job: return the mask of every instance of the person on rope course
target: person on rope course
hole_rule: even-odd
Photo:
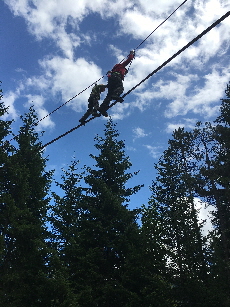
[[[121,63],[115,65],[112,70],[107,72],[108,78],[108,91],[107,95],[104,100],[99,109],[99,112],[103,115],[107,117],[108,115],[107,111],[111,100],[115,100],[121,102],[121,104],[124,100],[119,96],[124,92],[123,82],[125,75],[129,72],[126,68],[127,65],[134,59],[135,55],[135,51],[130,51],[130,53],[125,61]]]
[[[100,114],[96,112],[99,108],[99,106],[100,94],[105,91],[105,88],[107,88],[107,85],[101,84],[97,85],[96,83],[95,85],[92,89],[90,96],[88,100],[88,109],[86,112],[79,121],[80,121],[83,125],[85,121],[91,114],[94,116],[100,116]]]

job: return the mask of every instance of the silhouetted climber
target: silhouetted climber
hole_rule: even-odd
[[[100,84],[98,85],[96,84],[92,89],[90,96],[88,100],[88,109],[86,112],[79,121],[83,124],[88,117],[92,114],[94,116],[100,116],[100,114],[96,112],[99,108],[99,104],[100,96],[101,92],[104,92],[107,87],[107,85]]]
[[[124,90],[123,83],[124,78],[128,71],[125,67],[133,60],[135,56],[135,52],[130,50],[130,54],[129,54],[127,59],[123,62],[115,65],[112,70],[107,73],[108,77],[108,93],[104,100],[99,109],[99,112],[103,115],[107,117],[108,116],[107,112],[106,112],[109,106],[109,104],[111,100],[115,100],[121,102],[125,101],[119,96],[123,93]]]

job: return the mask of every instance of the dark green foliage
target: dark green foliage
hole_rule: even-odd
[[[44,171],[45,165],[45,161],[42,157],[39,148],[38,136],[32,127],[37,118],[32,109],[23,119],[23,124],[17,137],[18,148],[11,148],[11,152],[7,154],[1,162],[1,232],[2,238],[1,271],[0,277],[2,288],[1,286],[0,301],[2,306],[42,306],[42,292],[46,284],[47,274],[47,250],[45,241],[47,234],[45,225],[47,212],[48,200],[47,195],[49,187],[51,174]]]
[[[202,189],[200,194],[206,197],[207,201],[214,206],[215,210],[213,213],[213,224],[215,227],[212,237],[213,259],[214,264],[212,272],[216,281],[216,292],[222,293],[223,300],[225,300],[224,306],[229,306],[230,302],[230,232],[230,207],[229,203],[230,189],[230,178],[229,174],[230,160],[230,87],[228,83],[226,91],[226,98],[222,100],[220,111],[220,115],[215,122],[216,124],[211,130],[213,138],[212,146],[210,146],[210,140],[205,139],[204,145],[205,143],[206,159],[206,165],[202,168],[200,173],[207,185]]]
[[[229,84],[226,91],[227,99],[222,99],[221,114],[216,121],[217,125],[213,126],[207,122],[204,127],[199,122],[194,130],[188,132],[180,128],[173,133],[173,139],[169,141],[169,146],[156,166],[158,176],[152,186],[152,196],[149,202],[149,206],[143,211],[143,227],[149,240],[150,254],[153,258],[158,259],[158,268],[162,261],[155,256],[160,255],[167,259],[162,276],[168,276],[168,280],[171,284],[175,306],[229,306],[229,275],[230,226],[229,201],[229,124],[229,98]],[[206,239],[201,232],[201,225],[198,221],[195,201],[198,199],[213,207],[213,230]]]
[[[106,125],[105,138],[96,137],[97,144],[95,146],[100,152],[99,156],[90,155],[95,159],[97,170],[88,168],[89,175],[85,177],[85,182],[89,184],[91,191],[91,195],[85,199],[88,212],[85,216],[86,241],[89,243],[87,254],[90,254],[95,251],[97,255],[97,269],[101,276],[98,292],[103,289],[104,302],[101,301],[100,306],[108,306],[109,302],[113,306],[126,306],[130,300],[135,301],[136,296],[131,287],[124,284],[126,278],[128,278],[125,268],[129,263],[136,252],[138,240],[138,228],[136,222],[137,214],[136,210],[129,210],[127,206],[131,195],[139,190],[142,186],[137,186],[133,188],[126,188],[127,181],[134,175],[126,172],[131,166],[129,159],[125,155],[123,142],[117,140],[119,133],[115,130],[115,126],[110,119]],[[94,264],[96,259],[93,259]]]
[[[77,173],[77,162],[73,161],[67,171],[63,170],[63,173],[62,177],[63,183],[55,183],[64,191],[64,196],[60,197],[57,193],[52,193],[54,198],[54,204],[52,207],[50,221],[52,225],[52,247],[55,254],[56,264],[55,268],[60,272],[65,279],[68,291],[68,300],[71,300],[71,304],[65,306],[78,306],[75,291],[76,284],[75,280],[76,280],[75,276],[79,270],[79,259],[82,255],[81,250],[79,247],[79,218],[82,213],[81,205],[80,205],[82,198],[82,190],[79,183],[82,178],[82,175]]]
[[[167,307],[175,306],[175,297],[172,291],[172,285],[170,281],[169,275],[167,272],[167,249],[164,241],[166,233],[164,228],[165,224],[162,219],[157,202],[153,205],[154,199],[150,199],[148,207],[142,207],[142,225],[141,229],[142,245],[142,250],[141,252],[142,256],[141,263],[144,270],[144,287],[142,288],[142,292],[144,299],[145,304],[142,306],[154,306],[159,307],[163,306]]]
[[[193,134],[186,132],[182,129],[178,129],[173,135],[174,139],[169,141],[169,148],[166,150],[156,166],[158,173],[156,180],[152,186],[152,190],[153,194],[149,203],[150,207],[145,213],[143,222],[143,226],[146,227],[146,220],[149,225],[149,216],[152,216],[152,222],[149,226],[150,233],[153,238],[158,239],[155,243],[159,248],[155,248],[164,260],[165,269],[165,273],[168,277],[174,292],[174,297],[176,301],[181,301],[182,306],[191,306],[186,303],[188,301],[195,306],[205,306],[206,294],[200,281],[207,279],[207,271],[205,261],[203,246],[203,240],[201,234],[200,227],[198,223],[193,192],[193,175],[195,170],[193,152]],[[160,264],[160,257],[158,261]]]
[[[229,176],[230,164],[230,83],[228,83],[226,91],[226,99],[222,100],[221,110],[221,114],[217,119],[216,134],[215,136],[218,143],[220,145],[220,149],[216,158],[214,162],[215,174],[215,180],[218,186],[215,194],[218,205],[218,209],[219,227],[222,233],[222,242],[224,246],[224,250],[225,264],[228,271],[228,281],[230,285],[230,202],[229,204],[230,196],[230,180]]]
[[[213,215],[212,223],[214,228],[209,239],[210,244],[208,253],[209,257],[210,270],[209,275],[211,280],[210,285],[213,289],[214,296],[212,296],[213,302],[225,306],[229,306],[229,295],[225,295],[230,292],[230,230],[229,224],[230,220],[229,197],[229,168],[230,164],[229,159],[229,144],[229,116],[230,112],[229,103],[229,84],[226,91],[227,98],[222,100],[221,111],[220,115],[215,122],[215,127],[209,123],[205,123],[205,127],[201,127],[201,123],[198,123],[197,128],[193,131],[196,147],[196,163],[198,167],[195,177],[195,189],[198,197],[207,203]]]
[[[181,128],[175,131],[156,167],[158,174],[151,187],[152,194],[147,206],[133,210],[129,209],[130,197],[139,191],[142,186],[128,187],[129,181],[136,173],[129,172],[132,165],[125,153],[125,145],[123,141],[118,140],[119,134],[110,118],[106,124],[103,137],[95,137],[98,155],[89,155],[95,160],[95,166],[77,170],[78,162],[73,161],[67,170],[63,170],[62,182],[56,184],[62,191],[60,197],[57,193],[52,193],[54,202],[50,202],[49,191],[53,172],[45,172],[46,162],[42,155],[38,134],[34,128],[37,118],[33,108],[28,114],[21,118],[23,123],[18,135],[15,139],[17,146],[12,145],[6,140],[10,138],[11,121],[0,120],[0,305],[8,307],[29,306],[39,306],[82,307],[86,306],[115,307],[228,307],[230,303],[230,210],[229,206],[230,128],[230,84],[226,91],[226,99],[222,99],[221,112],[214,125],[198,122],[194,130],[188,132]],[[197,200],[204,202],[212,211],[213,230],[205,237],[202,232],[202,224],[198,219],[198,213],[196,205]],[[0,102],[0,116],[6,115],[7,109]],[[137,220],[141,214],[142,225],[138,225]]]
[[[79,306],[138,306],[138,295],[135,291],[136,283],[130,277],[129,273],[131,262],[135,262],[135,256],[137,252],[139,228],[136,222],[137,216],[137,211],[128,209],[129,196],[138,191],[142,187],[127,188],[126,183],[133,175],[126,171],[132,166],[129,160],[125,155],[123,142],[117,140],[118,134],[113,123],[109,119],[105,131],[105,138],[96,137],[97,142],[95,146],[99,151],[99,156],[90,156],[96,160],[96,169],[87,168],[88,174],[83,178],[88,187],[84,189],[79,186],[82,176],[76,174],[75,161],[63,175],[63,182],[60,186],[65,191],[65,196],[61,198],[54,193],[55,203],[54,209],[55,217],[53,222],[57,235],[56,239],[61,258],[70,275],[69,280],[73,287]]]

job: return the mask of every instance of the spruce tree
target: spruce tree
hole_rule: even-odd
[[[149,200],[149,206],[142,206],[142,217],[141,236],[142,240],[141,261],[143,270],[144,282],[141,290],[143,297],[143,306],[166,307],[176,306],[176,300],[172,290],[171,276],[167,271],[167,267],[168,251],[165,243],[167,236],[167,232],[165,228],[165,222],[161,210],[161,206],[158,202],[154,192]]]
[[[129,281],[128,273],[124,268],[129,266],[129,262],[137,251],[136,246],[138,242],[138,229],[136,221],[137,215],[137,211],[128,208],[131,195],[139,191],[140,185],[131,188],[127,188],[127,181],[132,178],[133,174],[128,171],[132,165],[124,150],[125,146],[124,142],[118,139],[119,134],[114,125],[111,119],[106,124],[105,134],[104,138],[97,136],[95,146],[100,152],[99,156],[90,155],[96,162],[97,169],[88,168],[89,175],[85,178],[85,182],[90,186],[91,194],[86,200],[87,209],[89,210],[89,214],[84,222],[86,223],[86,241],[90,242],[87,253],[96,253],[98,259],[93,258],[94,265],[97,263],[97,269],[100,275],[99,277],[101,281],[97,291],[102,291],[102,298],[95,292],[98,301],[98,305],[105,306],[120,306],[128,304],[130,300],[134,302],[138,300],[136,293],[132,291],[136,287],[126,283],[126,277]],[[87,227],[88,223],[91,227]]]
[[[7,115],[7,109],[2,101],[3,95],[2,88],[0,91],[0,258],[1,260],[0,267],[1,269],[3,263],[5,251],[5,245],[4,228],[6,223],[7,215],[4,209],[5,209],[5,205],[8,198],[7,190],[5,186],[5,180],[6,170],[5,165],[7,162],[11,153],[14,149],[13,148],[6,139],[7,136],[9,136],[12,121],[7,121],[2,119],[4,115]],[[0,291],[0,297],[4,296],[3,295],[3,290],[1,286]]]
[[[76,279],[76,275],[78,275],[80,261],[82,254],[79,244],[79,221],[82,213],[81,202],[83,195],[83,190],[80,185],[80,182],[82,178],[82,174],[78,172],[77,166],[78,162],[77,161],[73,161],[67,170],[63,169],[63,173],[61,177],[63,183],[56,182],[56,184],[62,191],[63,196],[59,196],[56,192],[52,193],[54,201],[53,205],[51,207],[51,212],[49,220],[52,226],[51,244],[53,253],[51,261],[55,268],[55,275],[60,275],[61,274],[64,285],[63,286],[67,289],[65,299],[63,302],[68,306],[79,306],[77,302]]]
[[[173,294],[177,293],[176,300],[176,306],[229,306],[229,268],[230,232],[229,223],[230,219],[229,200],[229,148],[230,88],[228,84],[226,92],[226,99],[222,99],[221,112],[214,125],[208,122],[203,125],[199,121],[194,130],[187,132],[180,128],[174,132],[173,139],[169,141],[169,147],[164,153],[156,166],[158,176],[152,186],[152,196],[149,202],[149,207],[145,209],[143,217],[143,229],[147,227],[151,230],[148,237],[152,245],[157,244],[163,248],[154,248],[168,259],[166,264],[169,279],[173,288]],[[200,199],[212,212],[213,230],[209,232],[208,237],[204,237],[201,233],[201,226],[198,222],[194,199]]]
[[[165,150],[156,167],[158,175],[152,186],[152,196],[149,203],[151,211],[156,213],[153,215],[155,227],[152,236],[158,235],[159,240],[158,244],[164,248],[165,252],[164,259],[167,259],[167,270],[174,293],[174,299],[178,302],[179,306],[212,306],[207,303],[207,295],[205,283],[207,279],[207,265],[205,255],[204,241],[201,234],[201,227],[198,222],[197,212],[195,207],[194,176],[197,170],[197,166],[194,162],[194,141],[192,133],[184,131],[185,130],[180,128],[174,132],[172,140],[169,140],[169,148]]]
[[[215,138],[219,145],[218,152],[213,163],[214,170],[212,175],[215,179],[217,186],[215,193],[215,195],[217,206],[217,217],[218,221],[217,222],[218,228],[221,234],[223,254],[223,260],[225,269],[227,273],[227,277],[228,289],[230,292],[230,200],[230,176],[229,172],[230,168],[230,83],[229,83],[225,92],[226,94],[226,98],[222,100],[220,111],[220,115],[215,122],[218,124],[215,128]]]
[[[95,168],[87,167],[84,181],[86,185],[84,189],[80,187],[79,175],[69,172],[65,173],[64,181],[62,187],[65,193],[63,197],[55,196],[55,208],[56,220],[59,220],[59,224],[54,221],[55,229],[63,243],[59,248],[69,273],[70,282],[75,292],[79,306],[140,306],[137,282],[130,277],[136,275],[137,268],[131,264],[137,263],[136,259],[139,243],[139,228],[136,221],[138,212],[128,208],[131,195],[139,191],[141,185],[131,188],[127,188],[127,182],[134,174],[127,172],[132,165],[124,150],[124,142],[117,139],[119,135],[111,119],[106,124],[104,137],[97,136],[95,146],[99,151],[99,155],[90,155],[96,162]],[[132,267],[133,273],[129,272]],[[70,169],[74,170],[72,165]]]
[[[229,190],[229,184],[230,146],[229,138],[230,112],[229,104],[230,92],[230,88],[228,84],[226,91],[226,99],[222,99],[220,114],[213,125],[206,123],[204,128],[198,127],[196,130],[196,142],[200,152],[199,161],[199,173],[197,177],[197,195],[201,198],[212,208],[213,217],[212,221],[213,225],[213,229],[210,241],[210,276],[213,281],[211,285],[216,296],[216,304],[225,306],[229,306],[230,298],[228,294],[230,290],[230,232],[229,221],[230,223]]]
[[[3,175],[1,189],[4,198],[1,204],[1,232],[3,243],[3,247],[1,257],[1,272],[0,276],[1,286],[1,292],[0,305],[5,306],[49,306],[46,295],[47,277],[48,277],[47,266],[47,249],[46,245],[47,233],[45,224],[48,205],[48,201],[47,194],[49,189],[51,174],[45,171],[46,160],[42,156],[38,134],[35,132],[34,125],[37,119],[32,108],[29,113],[22,117],[23,124],[18,134],[15,138],[18,145],[1,163],[1,174]]]

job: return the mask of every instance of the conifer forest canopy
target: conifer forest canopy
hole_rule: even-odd
[[[132,163],[126,152],[125,142],[120,139],[120,135],[112,118],[108,118],[103,132],[95,137],[94,143],[96,152],[90,155],[94,162],[93,166],[81,166],[76,156],[62,172],[61,181],[54,183],[53,170],[47,170],[47,159],[40,140],[40,134],[36,129],[37,115],[32,106],[25,115],[21,116],[21,126],[16,136],[11,140],[12,121],[6,120],[4,116],[7,112],[1,90],[0,119],[0,182],[1,186],[0,217],[0,305],[6,307],[59,306],[160,307],[181,307],[200,306],[205,307],[230,306],[230,160],[230,82],[225,92],[218,115],[214,122],[197,122],[193,129],[178,128],[173,133],[155,168],[158,175],[149,183],[151,195],[146,201],[144,205],[136,203],[136,209],[130,209],[130,197],[142,190],[142,183],[135,185],[129,184],[134,177],[138,178],[138,172],[131,172]],[[204,231],[205,222],[199,219],[198,203],[209,208],[211,226],[208,231]],[[58,190],[53,191],[53,184],[57,184]]]

